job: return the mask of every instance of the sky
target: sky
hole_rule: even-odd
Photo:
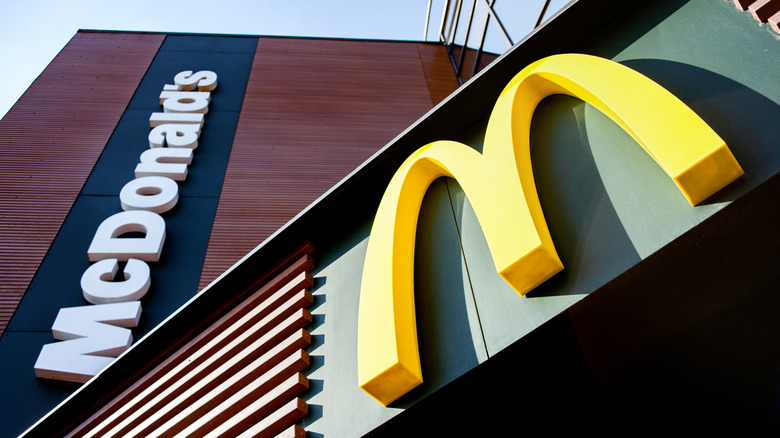
[[[0,0],[0,118],[4,115],[79,29],[297,36],[421,41],[424,35],[428,0],[192,0],[188,1],[150,0]],[[513,40],[517,41],[531,28],[543,5],[544,0],[496,0],[496,12],[504,20]],[[445,0],[433,0],[428,40],[435,40]],[[510,48],[491,27],[487,44],[498,54]],[[552,0],[545,16],[548,17],[565,4],[566,0]]]

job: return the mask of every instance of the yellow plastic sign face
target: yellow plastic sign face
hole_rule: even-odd
[[[456,179],[472,204],[485,236],[498,273],[519,294],[524,295],[563,269],[544,219],[532,172],[529,138],[532,115],[541,99],[553,94],[564,94],[579,98],[602,111],[634,138],[674,181],[691,204],[696,205],[742,175],[743,171],[722,139],[686,105],[658,84],[633,70],[610,60],[582,54],[565,54],[548,57],[529,65],[511,80],[499,97],[489,119],[482,154],[460,142],[438,141],[421,147],[402,164],[390,182],[379,205],[370,235],[361,284],[358,333],[359,384],[361,388],[383,405],[389,404],[423,382],[417,341],[413,283],[414,247],[418,215],[426,190],[436,178],[444,176]]]

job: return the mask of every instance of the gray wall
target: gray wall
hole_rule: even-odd
[[[780,135],[780,87],[776,80],[780,43],[768,28],[759,27],[751,17],[734,9],[729,2],[689,1],[644,2],[582,46],[580,51],[613,59],[641,72],[671,91],[703,118],[725,140],[744,169],[746,175],[698,207],[691,207],[670,179],[636,143],[607,117],[577,99],[561,96],[549,97],[537,108],[532,129],[532,157],[542,205],[565,270],[524,297],[519,297],[498,277],[473,210],[455,180],[438,179],[428,191],[419,217],[415,266],[418,331],[425,383],[385,409],[358,388],[356,340],[360,278],[373,212],[363,214],[365,219],[336,245],[318,248],[313,331],[310,408],[305,427],[311,436],[356,436],[367,432],[497,353],[769,178],[780,168],[780,153],[775,146]],[[486,120],[455,134],[454,138],[480,149]]]

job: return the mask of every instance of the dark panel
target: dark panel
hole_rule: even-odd
[[[209,107],[209,112],[239,111],[243,102],[244,88],[248,77],[252,59],[251,54],[198,51],[173,51],[160,49],[159,57],[166,62],[152,64],[129,105],[129,109],[143,109],[155,111],[162,111],[159,101],[159,97],[163,84],[173,83],[174,76],[181,71],[188,70],[196,71],[203,70],[210,70],[216,72],[219,76],[217,88],[214,92],[214,98]],[[231,38],[223,37],[227,40],[236,40],[240,46],[246,39],[255,42],[257,38]],[[193,44],[193,49],[199,47]]]
[[[756,425],[771,422],[775,427],[780,425],[778,385],[780,373],[780,296],[777,292],[780,272],[777,268],[777,255],[780,251],[780,234],[776,231],[780,217],[780,176],[776,176],[633,268],[569,311],[580,343],[593,373],[612,400],[633,408],[630,415],[642,418],[642,408],[663,404],[670,413],[690,421],[729,417],[744,423]]]
[[[118,124],[115,132],[84,187],[82,194],[87,195],[113,196],[117,199],[123,186],[135,178],[134,171],[141,154],[148,149],[149,118],[152,110],[128,110]],[[218,198],[221,190],[222,182],[230,153],[231,140],[234,135],[239,112],[223,112],[211,111],[206,117],[199,141],[199,147],[195,149],[192,163],[189,167],[186,181],[179,182],[179,193],[181,197],[197,196]],[[214,100],[218,102],[222,95],[215,95]]]
[[[2,396],[7,400],[0,412],[0,422],[3,426],[2,435],[6,437],[14,437],[18,436],[79,387],[77,383],[53,381],[45,384],[37,379],[32,367],[42,345],[52,341],[51,333],[27,332],[20,332],[8,331],[0,340],[0,357],[2,362],[3,378]]]
[[[406,43],[260,38],[213,229],[200,286],[202,288],[259,244],[432,107],[416,43]]]
[[[714,431],[738,431],[744,435],[772,435],[780,424],[777,389],[780,378],[780,309],[777,288],[776,254],[780,251],[780,237],[775,228],[780,216],[780,175],[765,183],[554,318],[434,394],[422,400],[372,432],[367,436],[446,435],[473,428],[483,434],[544,428],[558,432],[625,434],[635,430],[646,432],[690,431],[698,434]]]
[[[0,212],[0,296],[0,336],[4,331],[11,317],[77,195],[163,39],[162,35],[148,34],[78,33],[59,54],[0,122]]]
[[[160,49],[162,51],[185,51],[221,53],[234,53],[253,54],[257,46],[256,37],[225,36],[207,35],[174,35],[168,35]]]

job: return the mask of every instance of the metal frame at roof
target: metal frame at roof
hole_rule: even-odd
[[[453,49],[456,45],[455,40],[460,22],[460,17],[464,0],[455,0],[454,13],[450,15],[450,0],[445,0],[442,12],[442,16],[437,35],[438,41],[446,46],[459,84],[463,84],[463,75],[466,50],[468,46],[472,25],[475,19],[474,15],[478,5],[483,5],[486,9],[485,19],[479,44],[470,75],[474,76],[478,73],[489,24],[492,19],[500,33],[507,43],[507,49],[511,48],[515,43],[509,34],[494,8],[497,0],[473,0],[469,14],[463,46],[456,61]],[[545,0],[539,13],[534,26],[530,31],[532,31],[540,26],[548,8],[550,0]],[[433,0],[429,0],[428,4],[424,35],[422,40],[427,41],[429,25]],[[445,36],[445,29],[449,30]]]
[[[252,251],[119,357],[114,362],[27,430],[22,436],[62,436],[101,407],[106,402],[133,384],[135,379],[164,360],[168,354],[184,345],[209,322],[220,316],[215,314],[215,309],[223,309],[241,299],[241,294],[256,282],[259,271],[267,270],[305,241],[310,240],[316,245],[331,242],[333,238],[357,225],[351,221],[354,215],[344,215],[343,211],[359,208],[373,209],[396,168],[419,146],[446,137],[454,126],[471,126],[480,121],[489,113],[502,88],[517,72],[518,66],[524,66],[545,56],[577,50],[581,43],[594,35],[640,1],[636,0],[578,0],[570,3],[553,19],[533,31],[467,85],[458,89],[427,115],[409,127],[367,161]],[[592,17],[583,21],[582,16]]]

